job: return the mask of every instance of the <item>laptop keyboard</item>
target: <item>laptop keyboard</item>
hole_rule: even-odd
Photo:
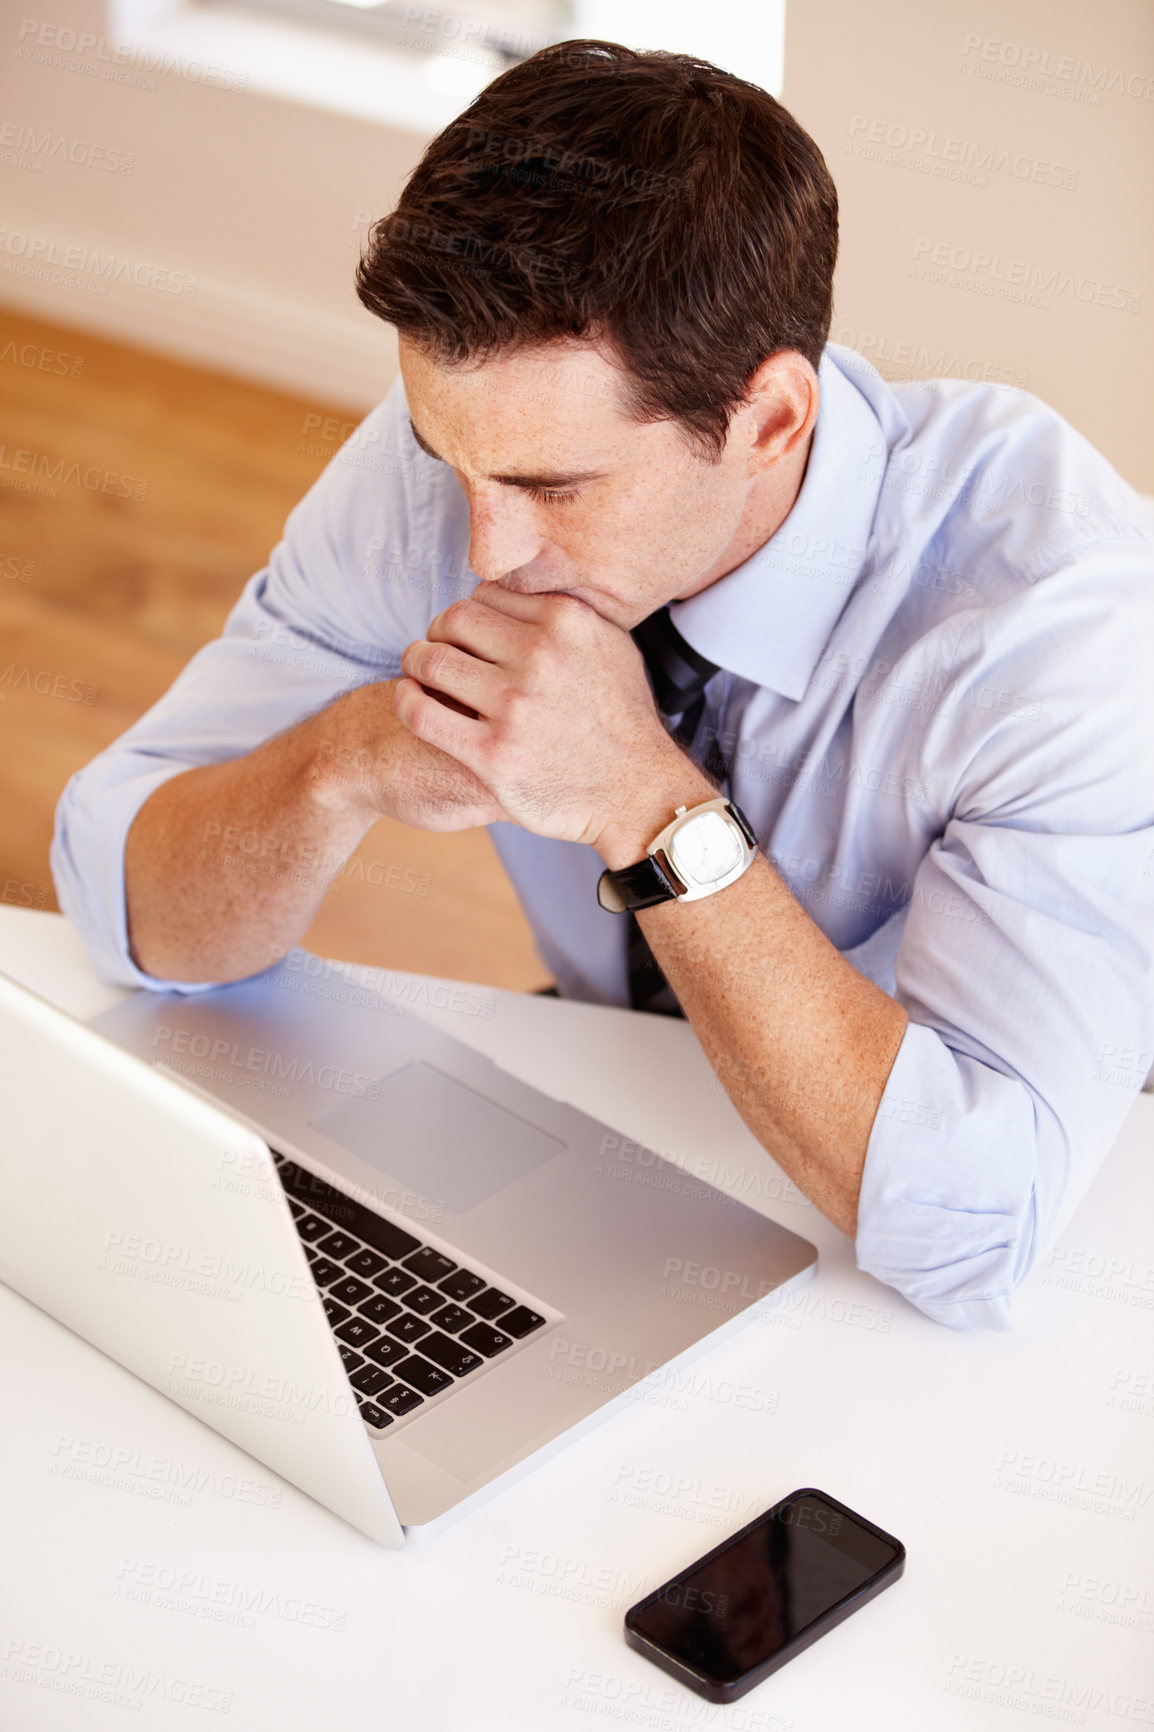
[[[425,1401],[472,1374],[544,1325],[546,1319],[483,1278],[273,1150],[279,1176],[363,1419],[375,1434],[420,1407]]]

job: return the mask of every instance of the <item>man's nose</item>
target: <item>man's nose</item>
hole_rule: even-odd
[[[474,496],[470,501],[470,535],[469,562],[472,569],[483,581],[497,581],[520,568],[529,565],[543,549],[543,539],[533,526],[526,507],[527,502],[514,498],[481,500]]]

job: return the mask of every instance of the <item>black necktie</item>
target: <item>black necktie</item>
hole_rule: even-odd
[[[717,733],[703,741],[701,756],[692,751],[705,706],[704,689],[719,668],[691,647],[675,628],[666,606],[642,621],[631,634],[645,661],[656,705],[674,738],[719,782],[726,783],[729,772]],[[628,970],[631,1007],[649,1012],[675,1016],[685,1015],[644,936],[635,915],[628,913]]]

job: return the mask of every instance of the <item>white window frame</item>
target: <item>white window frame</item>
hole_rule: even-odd
[[[108,0],[108,36],[113,46],[129,51],[131,65],[179,64],[182,75],[240,93],[249,90],[411,131],[426,140],[448,123],[488,81],[518,57],[446,39],[444,52],[424,53],[347,29],[331,28],[269,8],[178,0]],[[757,6],[702,7],[699,0],[573,0],[575,19],[568,35],[620,41],[638,49],[662,48],[699,54],[756,82],[781,97],[786,0],[758,0]]]

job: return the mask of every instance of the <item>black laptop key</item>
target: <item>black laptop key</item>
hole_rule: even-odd
[[[497,1289],[489,1287],[468,1302],[471,1310],[477,1315],[490,1321],[500,1316],[502,1312],[513,1306],[514,1302],[510,1296]]]
[[[484,1362],[480,1355],[467,1349],[459,1341],[435,1331],[420,1342],[420,1354],[455,1377],[462,1377]]]
[[[503,1334],[486,1323],[476,1323],[458,1339],[487,1357],[491,1357],[511,1345],[511,1337]]]
[[[440,1328],[454,1333],[476,1320],[471,1313],[454,1304],[448,1304],[431,1314],[430,1321]]]
[[[329,1224],[352,1234],[387,1257],[398,1260],[418,1248],[420,1240],[294,1163],[286,1161],[277,1172],[285,1191],[326,1219]]]
[[[361,1315],[373,1323],[382,1326],[400,1313],[401,1307],[397,1302],[382,1295],[377,1294],[366,1300],[358,1307]]]
[[[387,1261],[383,1256],[373,1250],[364,1249],[345,1259],[347,1268],[354,1274],[362,1278],[370,1278],[386,1267]]]
[[[503,1314],[500,1319],[500,1330],[518,1339],[522,1339],[544,1324],[544,1318],[524,1306],[517,1306],[514,1310]]]
[[[318,1248],[327,1255],[335,1259],[343,1259],[358,1248],[358,1243],[356,1239],[344,1232],[332,1232],[325,1238],[318,1242]]]
[[[335,1331],[339,1339],[362,1350],[379,1336],[380,1331],[365,1319],[354,1315]]]
[[[424,1317],[444,1304],[444,1295],[431,1288],[423,1285],[416,1288],[406,1296],[404,1302],[406,1307]]]
[[[321,1286],[327,1286],[344,1276],[344,1271],[340,1266],[322,1258],[311,1264],[311,1271],[314,1281]]]
[[[288,1202],[293,1218],[297,1221],[304,1217],[307,1212],[304,1205],[289,1197]]]
[[[423,1402],[424,1397],[414,1389],[401,1384],[396,1384],[381,1396],[380,1405],[394,1415],[399,1416],[406,1414]]]
[[[429,1324],[409,1313],[404,1313],[387,1326],[388,1333],[400,1341],[407,1343],[414,1341],[429,1331]]]
[[[381,1430],[393,1422],[392,1415],[385,1413],[374,1403],[366,1401],[360,1405],[361,1418],[374,1429]]]
[[[464,1269],[458,1268],[451,1274],[437,1283],[441,1292],[454,1301],[463,1301],[468,1299],[486,1285],[480,1277]]]
[[[391,1267],[374,1277],[374,1284],[382,1291],[394,1296],[403,1294],[417,1284],[417,1278],[406,1270],[399,1267]]]
[[[332,1230],[330,1224],[317,1215],[310,1213],[306,1213],[296,1221],[296,1228],[299,1238],[310,1244]]]
[[[352,1372],[364,1364],[363,1358],[350,1347],[342,1344],[339,1349],[346,1372]]]
[[[374,1365],[365,1364],[350,1377],[350,1382],[354,1389],[374,1398],[381,1391],[390,1387],[396,1381],[386,1371]]]
[[[390,1368],[406,1356],[406,1349],[404,1345],[387,1337],[384,1336],[365,1348],[365,1356],[381,1366]]]
[[[452,1273],[456,1267],[452,1260],[428,1246],[423,1246],[404,1258],[404,1265],[424,1282],[437,1282]]]
[[[402,1379],[425,1396],[432,1396],[451,1385],[452,1379],[444,1372],[418,1355],[413,1355],[398,1363],[394,1368],[396,1376]]]
[[[330,1325],[335,1328],[339,1324],[349,1317],[350,1313],[347,1308],[326,1295],[323,1301],[323,1306]]]
[[[351,1305],[355,1305],[370,1295],[372,1290],[366,1283],[354,1277],[349,1276],[331,1288],[332,1294],[341,1302]]]

